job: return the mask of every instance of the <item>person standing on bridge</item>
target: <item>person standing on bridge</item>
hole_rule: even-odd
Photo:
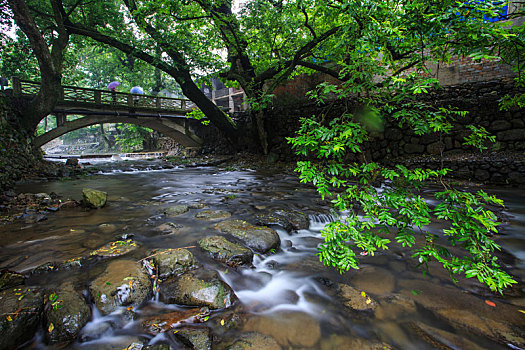
[[[140,98],[138,95],[143,95],[144,93],[144,91],[142,87],[138,86],[133,86],[130,91],[130,93],[136,95],[132,97],[135,105],[137,104]]]
[[[112,97],[113,103],[115,103],[117,102],[116,89],[120,84],[120,82],[116,81],[112,81],[114,82],[109,83],[107,87],[112,93]]]

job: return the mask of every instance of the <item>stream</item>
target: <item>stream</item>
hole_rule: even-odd
[[[525,347],[525,301],[523,286],[525,275],[525,190],[513,188],[483,188],[505,200],[504,215],[510,219],[501,226],[497,241],[502,247],[500,258],[507,270],[519,280],[519,285],[503,295],[494,295],[474,279],[461,279],[456,286],[444,270],[433,264],[426,276],[418,269],[408,250],[394,246],[388,251],[360,258],[360,269],[343,274],[322,265],[316,255],[318,245],[322,242],[321,228],[335,218],[328,204],[320,199],[313,187],[299,183],[295,173],[274,173],[269,170],[235,170],[230,167],[165,167],[161,161],[100,162],[94,165],[101,169],[98,174],[74,180],[18,185],[17,193],[56,193],[66,198],[81,199],[82,189],[87,187],[108,192],[108,204],[100,209],[71,208],[47,214],[47,220],[36,223],[14,222],[0,226],[0,270],[7,269],[28,275],[26,284],[41,286],[48,291],[67,280],[90,302],[91,317],[78,338],[63,349],[145,349],[149,345],[167,344],[173,349],[205,349],[207,345],[189,345],[176,336],[176,330],[157,334],[145,331],[141,323],[146,316],[187,309],[183,306],[159,302],[155,296],[134,311],[136,315],[130,318],[120,309],[104,316],[90,300],[88,285],[113,261],[124,258],[139,261],[156,249],[186,247],[202,265],[204,270],[216,271],[222,280],[232,288],[238,299],[230,308],[214,310],[195,329],[206,330],[212,349],[225,349],[239,339],[249,339],[250,345],[230,349],[437,349],[519,349]],[[308,214],[309,228],[288,230],[278,225],[271,226],[280,236],[280,248],[267,254],[254,254],[253,265],[232,267],[213,259],[197,245],[197,241],[211,235],[221,235],[214,226],[223,219],[197,220],[194,215],[204,210],[223,210],[231,213],[231,219],[240,219],[255,224],[257,215],[286,211]],[[106,258],[72,270],[31,274],[34,269],[46,263],[66,260],[84,256],[109,242],[130,239],[137,243],[137,249],[121,257]],[[45,329],[41,324],[35,336],[23,349],[40,349],[55,348],[44,340]],[[189,211],[173,217],[165,216],[162,211],[174,205],[189,205]],[[247,336],[255,332],[272,338],[272,342],[258,343]],[[158,227],[170,223],[175,224],[173,233],[159,232]],[[432,232],[439,233],[439,224],[428,228]]]

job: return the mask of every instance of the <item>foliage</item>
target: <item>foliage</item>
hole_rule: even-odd
[[[517,75],[515,79],[517,86],[521,88],[525,87],[525,77],[524,73],[525,67],[525,22],[518,25],[516,24],[508,28],[509,34],[500,44],[500,53],[502,61],[512,66],[514,71]],[[514,107],[521,108],[525,107],[525,93],[518,93],[513,95],[511,94],[506,95],[500,102],[500,107],[504,110],[509,110]],[[518,23],[522,21],[520,17],[524,14],[519,12],[510,16],[512,20],[516,20]]]
[[[196,120],[200,120],[203,125],[207,125],[211,122],[208,120],[206,120],[206,116],[205,115],[200,109],[196,108],[197,109],[194,109],[190,112],[186,114],[187,119],[188,118],[191,118]]]
[[[125,125],[118,124],[117,128],[121,133],[116,136],[116,143],[121,147],[122,151],[131,152],[142,148],[143,140],[148,137],[154,131],[148,128],[133,124]]]
[[[322,233],[325,241],[319,249],[320,260],[342,272],[358,266],[360,253],[370,256],[395,244],[408,248],[421,267],[427,269],[430,262],[435,261],[442,265],[456,282],[455,274],[462,274],[468,278],[475,277],[494,291],[500,291],[516,282],[500,267],[494,254],[500,247],[492,240],[499,224],[491,208],[503,205],[502,201],[481,191],[471,192],[452,188],[443,179],[451,170],[409,169],[401,165],[389,167],[367,159],[366,145],[385,123],[408,127],[417,135],[433,133],[443,135],[451,132],[454,121],[465,116],[467,112],[436,105],[425,95],[439,84],[428,67],[428,63],[448,63],[454,55],[469,55],[474,58],[492,59],[498,52],[493,44],[511,37],[502,24],[485,22],[484,17],[493,17],[499,8],[493,2],[427,1],[362,1],[337,3],[343,11],[343,32],[331,55],[341,59],[337,62],[341,67],[339,84],[324,83],[309,94],[322,105],[333,99],[350,100],[353,106],[340,116],[329,120],[323,115],[302,119],[302,125],[296,136],[288,140],[298,154],[318,161],[298,161],[297,168],[301,181],[313,183],[322,197],[330,198],[335,208],[344,214],[341,219],[326,226]],[[465,144],[484,150],[486,141],[495,141],[482,126],[469,125],[470,134],[465,139]],[[439,221],[447,226],[439,232],[429,231],[428,224]],[[425,184],[431,181],[441,184],[441,190],[425,190]]]
[[[17,75],[20,79],[35,80],[39,80],[39,70],[36,58],[33,54],[31,47],[25,36],[19,36],[16,40],[6,35],[0,35],[0,76],[10,78]]]

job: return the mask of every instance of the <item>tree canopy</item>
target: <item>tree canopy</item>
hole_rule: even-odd
[[[275,87],[296,75],[320,72],[331,78],[332,83],[325,82],[309,94],[321,104],[329,100],[353,100],[352,105],[338,118],[326,120],[321,116],[305,118],[297,136],[289,140],[300,155],[318,158],[319,162],[305,161],[297,165],[302,180],[316,184],[321,195],[332,198],[336,208],[351,212],[345,220],[331,225],[324,231],[326,242],[321,251],[321,260],[342,270],[357,266],[356,247],[371,254],[395,241],[412,247],[417,230],[423,234],[426,244],[416,250],[415,255],[423,265],[437,259],[449,272],[475,276],[494,290],[500,290],[514,281],[501,269],[492,255],[498,248],[490,237],[497,227],[496,216],[486,207],[502,203],[484,192],[470,193],[455,190],[442,180],[447,170],[410,169],[400,166],[388,168],[356,154],[365,154],[366,140],[387,121],[412,128],[418,135],[449,132],[454,121],[466,113],[419,98],[431,89],[440,88],[431,66],[449,64],[456,57],[467,56],[474,60],[503,60],[513,66],[518,74],[517,83],[523,85],[523,25],[510,25],[519,12],[505,16],[508,21],[489,21],[501,15],[502,1],[448,0],[248,0],[240,11],[233,11],[232,0],[106,0],[102,1],[70,0],[22,1],[8,0],[16,23],[23,30],[38,61],[44,91],[40,95],[40,115],[58,98],[51,88],[64,79],[79,79],[75,70],[81,67],[90,72],[91,85],[98,81],[97,72],[108,76],[113,68],[107,61],[139,69],[145,82],[150,80],[157,85],[160,71],[177,83],[185,95],[193,101],[215,126],[234,143],[240,138],[236,124],[200,90],[201,82],[214,75],[243,88],[249,100],[262,151],[268,153],[265,109],[270,107]],[[425,225],[432,220],[447,220],[453,224],[442,232],[449,245],[463,246],[467,256],[455,256],[432,234],[425,231]],[[433,194],[441,204],[431,208],[418,190],[422,182],[432,179],[443,182],[443,189]],[[492,137],[480,126],[472,125],[465,143],[481,149]],[[17,42],[5,41],[11,56],[27,57],[28,45],[21,37]],[[502,107],[523,106],[523,95],[506,97]],[[78,62],[89,57],[89,64]],[[379,182],[386,186],[379,191]]]

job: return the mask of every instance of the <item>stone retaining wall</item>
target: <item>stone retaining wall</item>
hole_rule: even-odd
[[[505,95],[519,92],[510,80],[497,80],[499,81],[480,82],[449,86],[437,91],[431,92],[423,97],[432,100],[436,106],[451,106],[470,111],[466,117],[458,117],[453,130],[449,135],[440,136],[435,134],[419,137],[407,128],[401,128],[397,125],[385,125],[384,132],[376,134],[366,147],[368,159],[389,163],[398,162],[421,166],[439,167],[440,161],[433,157],[442,153],[449,160],[444,166],[455,170],[455,178],[476,180],[504,184],[525,184],[525,167],[523,161],[525,157],[525,114],[523,109],[504,111],[499,110],[499,100]],[[303,116],[319,115],[321,110],[318,106],[312,103],[275,108],[268,114],[267,125],[270,136],[269,142],[271,151],[278,160],[289,161],[296,157],[284,138],[293,134],[299,127],[299,118]],[[463,145],[465,136],[469,133],[466,124],[481,125],[496,137],[496,143],[486,145],[490,148],[482,154],[476,154],[472,147]],[[324,109],[322,113],[327,113],[326,119],[341,114],[345,107],[341,102]],[[414,163],[411,158],[429,155],[424,162],[420,159]],[[457,157],[460,155],[472,155],[468,157]]]

